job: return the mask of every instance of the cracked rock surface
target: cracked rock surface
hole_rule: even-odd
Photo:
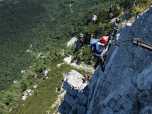
[[[83,82],[84,81],[80,78],[78,78],[82,76],[82,75],[76,71],[74,70],[72,70],[65,75],[64,76],[64,87],[67,92],[64,97],[64,101],[61,104],[58,109],[61,114],[71,114],[75,113],[84,114],[86,113],[87,99],[87,94],[88,90],[87,88],[87,84]]]
[[[89,94],[87,108],[87,114],[151,114],[152,112],[152,56],[152,51],[149,50],[142,47],[133,45],[130,40],[119,44],[119,46],[112,45],[108,53],[106,60],[106,66],[104,74],[100,70],[100,68],[97,69],[92,77],[88,86],[89,90]],[[125,40],[131,38],[139,38],[144,41],[148,43],[152,44],[152,7],[150,10],[143,12],[139,17],[133,24],[129,23],[125,24],[121,27],[117,33],[116,38],[119,41]]]
[[[58,111],[62,114],[151,114],[152,112],[152,51],[144,48],[140,46],[133,45],[132,41],[128,41],[119,44],[119,46],[112,45],[109,50],[105,63],[106,65],[104,73],[101,70],[100,66],[98,66],[91,79],[88,85],[79,93],[78,91],[74,92],[72,88],[70,91],[70,86],[66,88],[68,95],[65,96],[64,102],[60,106]],[[121,28],[117,32],[115,36],[115,40],[120,41],[132,38],[139,38],[147,43],[152,44],[152,7],[140,15],[138,19],[132,24],[131,23],[123,24]],[[70,79],[74,81],[76,79]]]

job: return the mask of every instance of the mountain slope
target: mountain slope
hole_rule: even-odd
[[[79,92],[73,95],[67,89],[67,94],[70,94],[69,99],[65,99],[59,108],[60,113],[73,113],[77,112],[81,113],[82,111],[88,114],[122,114],[131,113],[140,114],[151,113],[152,111],[151,105],[152,101],[152,92],[151,94],[152,81],[151,77],[152,71],[151,69],[152,65],[152,51],[148,49],[142,47],[138,45],[134,45],[130,40],[125,42],[119,43],[119,46],[113,45],[111,46],[106,59],[107,64],[103,73],[99,65],[93,75],[87,88],[84,89],[85,92]],[[117,33],[115,37],[116,41],[120,41],[125,40],[132,38],[139,38],[147,43],[152,44],[152,16],[151,18],[152,12],[152,6],[150,9],[144,12],[136,19],[134,23],[124,23],[121,27]],[[69,105],[70,101],[75,103]],[[86,99],[82,99],[83,96]],[[81,96],[78,95],[81,94]]]
[[[31,65],[39,52],[42,51],[46,53],[51,50],[55,51],[57,47],[58,48],[65,48],[65,44],[63,44],[71,38],[74,35],[85,29],[93,14],[97,14],[102,4],[98,4],[97,6],[92,6],[92,1],[88,2],[87,4],[83,1],[74,1],[75,4],[71,6],[73,13],[70,10],[69,4],[72,2],[70,0],[62,1],[55,1],[45,0],[43,1],[39,0],[35,0],[29,1],[25,0],[16,4],[12,2],[10,4],[6,4],[0,7],[0,31],[1,29],[0,36],[0,48],[1,52],[0,67],[0,76],[1,80],[0,83],[1,89],[8,89],[10,85],[14,79],[20,79],[21,77],[20,71],[27,68],[27,66]],[[26,53],[27,49],[31,48],[32,43],[32,49],[34,53]]]

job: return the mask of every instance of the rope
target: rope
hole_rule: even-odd
[[[137,42],[141,42],[147,45],[152,47],[152,45],[147,43],[143,41],[138,38],[137,37]],[[135,39],[135,41],[136,41],[136,40]]]
[[[126,42],[127,41],[134,40],[136,38],[131,38],[129,39],[117,42],[112,42],[111,44],[116,45],[120,46],[116,43]]]
[[[138,45],[138,42],[141,42],[147,45],[152,47],[152,45],[143,41],[138,38],[131,38],[129,39],[117,42],[112,42],[111,44],[119,46],[117,43],[125,42],[128,41],[133,40],[137,42]]]

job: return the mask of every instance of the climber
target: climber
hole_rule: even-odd
[[[86,74],[83,76],[81,76],[77,79],[79,79],[83,77],[84,77],[84,80],[82,81],[87,82],[88,85],[90,78],[93,77],[88,75],[90,74]]]
[[[98,40],[96,44],[96,48],[97,52],[96,53],[97,59],[98,59],[101,66],[101,69],[104,73],[104,65],[103,67],[104,61],[104,54],[105,56],[104,50],[108,44],[108,40],[110,39],[113,40],[113,36],[102,36],[101,39]]]

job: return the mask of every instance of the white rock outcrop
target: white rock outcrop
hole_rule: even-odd
[[[80,33],[80,37],[83,37],[83,35],[84,34]]]
[[[66,63],[70,64],[72,59],[72,58],[71,54],[69,57],[65,57],[64,60]]]
[[[44,72],[44,76],[46,77],[48,72],[50,71],[50,68],[47,68]]]
[[[25,100],[28,96],[29,94],[31,96],[33,92],[33,90],[29,89],[25,91],[24,92],[22,98],[22,100]]]
[[[56,67],[59,67],[63,64],[65,63],[61,63],[56,65],[58,66]]]
[[[13,84],[16,84],[18,82],[15,80],[14,79]]]
[[[68,43],[67,41],[67,46],[72,46],[78,39],[75,37],[73,37]]]
[[[97,17],[96,15],[93,15],[92,19],[90,20],[95,21],[96,21]]]
[[[43,53],[38,53],[40,54],[35,58],[38,59],[41,55]]]
[[[27,70],[21,70],[21,74],[24,74],[29,71]]]
[[[35,88],[39,85],[35,85],[35,86],[32,87]]]

